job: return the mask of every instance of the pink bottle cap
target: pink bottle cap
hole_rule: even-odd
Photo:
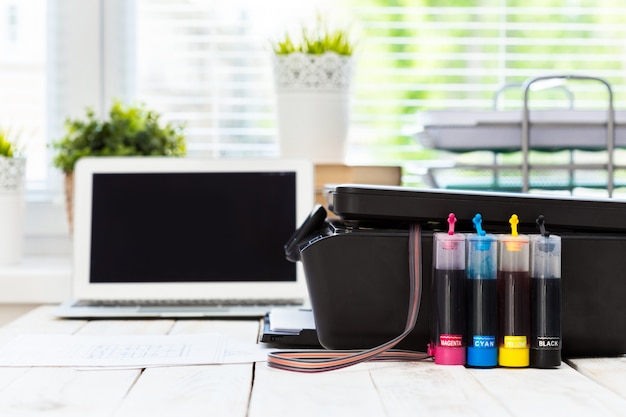
[[[434,360],[436,364],[445,365],[465,365],[466,361],[466,351],[465,347],[453,347],[437,346],[433,348],[433,352]]]

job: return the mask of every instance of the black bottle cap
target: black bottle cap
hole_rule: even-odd
[[[530,348],[530,366],[537,368],[552,368],[557,367],[561,365],[561,350],[536,349]]]

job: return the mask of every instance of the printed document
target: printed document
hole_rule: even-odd
[[[87,367],[128,368],[235,363],[248,363],[265,360],[270,349],[254,343],[247,343],[216,333],[180,335],[84,336],[76,335],[26,334],[20,335],[0,347],[0,366],[12,367],[31,366]]]

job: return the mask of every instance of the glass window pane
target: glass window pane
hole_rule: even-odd
[[[48,164],[46,142],[46,0],[0,0],[0,91],[2,95],[0,102],[0,128],[8,130],[18,138],[19,145],[27,156],[27,180],[33,184],[37,183],[41,185],[46,180]]]

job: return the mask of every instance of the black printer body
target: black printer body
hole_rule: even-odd
[[[562,237],[562,332],[564,357],[610,356],[626,354],[626,202],[610,199],[587,200],[570,197],[552,197],[518,194],[457,192],[357,185],[340,185],[328,192],[329,208],[340,217],[335,220],[319,220],[303,226],[296,245],[297,258],[303,263],[319,340],[324,347],[332,349],[351,349],[372,347],[392,339],[402,333],[407,321],[409,293],[409,225],[419,223],[421,227],[421,303],[417,323],[413,331],[398,347],[412,350],[425,351],[430,336],[430,279],[432,268],[433,232],[445,230],[447,215],[453,211],[458,219],[456,231],[472,233],[471,218],[481,212],[484,228],[491,233],[506,233],[507,220],[514,212],[520,218],[519,233],[538,234],[535,221],[539,215],[544,215],[549,231]]]

